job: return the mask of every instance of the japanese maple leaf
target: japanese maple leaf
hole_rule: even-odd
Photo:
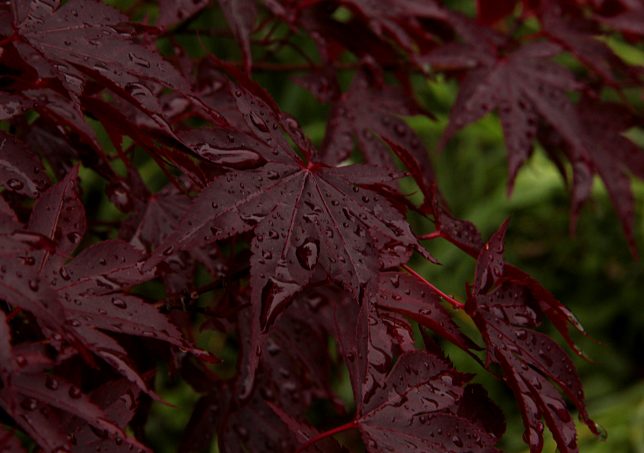
[[[627,35],[640,36],[644,35],[644,6],[639,0],[619,0],[615,2],[620,4],[619,12],[615,14],[607,16],[596,16],[601,22]]]
[[[496,452],[496,437],[475,419],[470,419],[459,408],[464,398],[468,376],[454,370],[447,359],[426,351],[415,351],[402,354],[388,373],[381,386],[367,403],[359,405],[354,421],[329,431],[311,439],[297,450],[302,451],[322,439],[344,430],[355,428],[360,431],[368,452],[397,451],[411,449],[421,451],[444,452]]]
[[[635,203],[630,181],[632,176],[644,178],[644,151],[623,134],[637,124],[637,118],[625,107],[616,103],[599,101],[584,97],[578,105],[578,113],[584,129],[584,141],[589,153],[589,161],[580,161],[575,159],[575,154],[564,145],[564,150],[574,164],[585,167],[589,175],[586,179],[586,189],[574,191],[572,201],[573,223],[580,208],[590,194],[589,185],[592,181],[592,174],[599,174],[606,188],[620,220],[633,254],[638,254],[633,233],[633,227],[635,219]]]
[[[250,284],[255,338],[269,327],[295,294],[312,281],[330,279],[344,285],[358,300],[380,267],[394,267],[405,261],[413,250],[417,250],[427,258],[432,259],[419,245],[399,209],[375,189],[394,180],[395,176],[376,167],[359,165],[335,168],[313,161],[306,163],[289,151],[283,137],[276,131],[282,122],[260,98],[238,87],[235,94],[241,118],[249,132],[220,129],[195,131],[182,135],[182,139],[201,157],[230,170],[223,176],[218,177],[198,195],[174,235],[168,238],[148,264],[153,265],[176,251],[199,247],[253,230]],[[289,132],[306,154],[308,145],[295,125]]]
[[[163,27],[167,27],[188,19],[209,5],[209,0],[161,0],[159,3],[159,17],[157,21],[157,26]]]
[[[461,81],[458,96],[451,112],[449,122],[442,139],[443,144],[459,129],[494,110],[499,114],[505,137],[509,164],[509,185],[511,189],[518,170],[532,152],[539,121],[543,120],[557,130],[580,158],[586,158],[587,154],[583,140],[584,133],[574,106],[567,96],[567,92],[580,88],[572,74],[561,66],[552,62],[551,58],[561,52],[560,46],[546,42],[533,42],[526,44],[506,56],[493,56],[485,46],[476,47],[464,44],[453,44],[428,55],[426,61],[439,67],[445,64],[449,67],[467,68],[467,72]]]
[[[338,294],[334,306],[333,332],[345,363],[348,368],[355,399],[359,407],[369,403],[374,394],[382,389],[383,381],[396,355],[416,350],[411,325],[404,317],[413,319],[465,350],[473,346],[472,342],[462,334],[445,309],[440,305],[438,297],[413,276],[394,272],[380,273],[377,287],[361,306],[356,305],[351,298]]]
[[[122,429],[126,428],[135,414],[141,394],[140,389],[126,379],[108,381],[92,392],[90,397],[95,404],[102,408],[107,417]],[[72,421],[69,426],[73,428],[75,441],[72,451],[81,453],[90,449],[100,449],[107,452],[112,451],[116,452],[123,448],[124,438],[111,439],[103,432],[92,428],[85,424],[74,423]]]
[[[53,367],[70,356],[64,351],[60,351],[55,358],[49,358],[50,352],[36,344],[23,343],[15,347],[11,345],[11,338],[3,312],[0,316],[0,358],[2,362],[0,373],[3,384],[0,393],[0,406],[17,422],[19,426],[43,447],[51,451],[69,446],[71,442],[65,417],[82,422],[93,429],[103,433],[103,437],[111,442],[118,438],[124,446],[143,448],[138,442],[125,436],[122,430],[113,422],[113,418],[105,412],[77,387],[62,377],[44,371]]]
[[[230,28],[242,49],[245,69],[250,72],[252,61],[250,35],[254,27],[257,14],[256,4],[256,0],[217,0]]]
[[[630,79],[630,83],[638,80],[635,71],[616,55],[609,46],[597,38],[599,27],[591,20],[585,18],[581,7],[570,2],[560,2],[552,0],[540,0],[538,10],[539,19],[545,35],[555,42],[568,50],[583,63],[614,87],[618,87]]]
[[[519,0],[477,0],[477,20],[485,24],[493,24],[505,18],[513,12]]]
[[[446,205],[435,186],[432,198],[431,212],[433,214],[436,231],[420,237],[422,238],[431,239],[438,237],[444,238],[474,257],[478,256],[483,244],[480,232],[477,229],[471,222],[456,218],[450,213]]]
[[[487,346],[487,364],[496,363],[503,369],[504,378],[515,394],[519,403],[525,427],[524,439],[533,452],[541,451],[543,444],[543,417],[562,452],[577,452],[575,424],[561,395],[552,382],[556,384],[578,409],[581,417],[594,433],[598,432],[596,425],[589,417],[586,411],[582,386],[571,359],[559,345],[547,336],[535,330],[539,323],[539,315],[542,311],[547,314],[556,308],[544,295],[545,290],[537,290],[534,281],[523,281],[511,267],[507,270],[502,256],[504,235],[507,227],[507,221],[484,246],[477,260],[475,283],[468,295],[466,309],[480,329]]]
[[[427,18],[449,22],[450,13],[432,0],[343,0],[342,3],[356,11],[364,17],[375,34],[382,38],[390,36],[401,46],[406,49],[411,50],[415,48],[415,34],[423,33],[419,20]]]
[[[401,159],[425,194],[429,194],[429,188],[434,178],[432,168],[426,150],[417,134],[405,122],[400,116],[423,114],[423,110],[398,87],[371,82],[365,74],[361,74],[356,77],[351,86],[334,105],[321,152],[321,160],[326,163],[336,165],[349,158],[353,150],[355,140],[367,163],[378,165],[392,171],[397,170],[391,155],[391,150]]]
[[[148,80],[185,93],[189,93],[189,85],[180,73],[157,53],[137,42],[135,29],[128,24],[128,18],[116,10],[97,0],[72,0],[62,5],[60,1],[44,2],[33,0],[20,0],[12,3],[14,34],[9,38],[23,59],[36,70],[41,80],[57,78],[68,93],[57,111],[68,116],[80,107],[80,97],[84,92],[89,76],[104,80],[110,88],[126,98],[144,112],[163,129],[170,133],[170,127],[160,114],[161,110],[156,97],[148,86]],[[89,127],[77,121],[75,125],[81,132]],[[56,95],[48,93],[48,105]],[[89,133],[91,143],[93,134]]]
[[[44,168],[39,160],[29,147],[18,141],[11,135],[0,132],[0,184],[5,188],[10,191],[25,195],[36,197],[49,183]]]
[[[333,332],[345,364],[348,369],[355,401],[359,406],[367,402],[382,385],[385,376],[392,364],[395,356],[403,352],[409,352],[415,349],[411,325],[401,316],[394,313],[390,316],[382,315],[374,303],[364,303],[359,306],[346,294],[337,300],[334,306]]]
[[[373,301],[381,311],[398,313],[406,316],[429,328],[441,336],[465,350],[471,348],[473,344],[460,330],[451,318],[450,314],[440,303],[440,295],[434,291],[415,276],[396,272],[382,272],[379,277],[379,284],[377,294]]]
[[[192,349],[174,325],[154,307],[127,293],[127,288],[149,280],[151,276],[142,273],[139,269],[144,257],[143,252],[122,241],[105,241],[84,250],[68,263],[68,258],[75,250],[85,233],[85,212],[78,193],[77,167],[61,181],[49,189],[37,200],[28,224],[28,230],[51,239],[56,249],[33,252],[30,257],[39,276],[26,283],[33,292],[44,291],[53,292],[50,303],[58,307],[60,319],[56,322],[65,324],[64,330],[72,333],[74,338],[90,350],[95,352],[127,377],[145,389],[145,385],[127,359],[127,353],[120,344],[103,331],[154,338],[187,349]]]

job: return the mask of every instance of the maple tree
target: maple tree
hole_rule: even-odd
[[[633,0],[477,0],[475,18],[457,10],[448,0],[210,0],[104,2],[97,0],[6,0],[0,2],[0,289],[0,448],[4,451],[151,451],[145,429],[152,401],[163,401],[154,385],[161,368],[200,394],[181,439],[180,452],[204,452],[216,441],[221,451],[350,451],[336,434],[356,430],[367,451],[497,452],[506,427],[502,412],[470,374],[457,371],[440,346],[450,342],[512,390],[525,427],[523,438],[533,453],[543,450],[544,428],[549,428],[561,452],[578,452],[572,406],[593,434],[603,433],[587,412],[582,385],[568,352],[539,328],[547,320],[578,354],[568,329],[583,330],[571,312],[537,281],[502,257],[507,221],[486,242],[473,224],[452,215],[439,189],[427,147],[404,117],[433,114],[417,96],[417,80],[439,76],[455,80],[459,91],[438,147],[445,148],[460,129],[494,111],[498,115],[507,147],[509,190],[538,143],[569,182],[573,227],[597,173],[605,185],[633,252],[637,254],[631,177],[644,178],[644,152],[624,134],[642,118],[624,93],[642,88],[643,70],[622,60],[601,37],[638,42],[644,29],[644,7]],[[324,139],[314,144],[294,117],[284,112],[268,91],[278,78],[262,86],[260,73],[286,70],[328,110]],[[454,299],[414,269],[414,262],[437,264],[427,241],[441,238],[472,257],[477,264],[464,301]],[[342,366],[348,373],[356,411],[349,414],[330,382]],[[211,349],[197,340],[205,332],[225,338],[229,348]],[[431,219],[436,231],[414,231],[408,214]],[[454,312],[471,320],[481,337],[477,338],[455,321]],[[113,214],[106,220],[96,208],[97,197],[108,200]],[[328,419],[311,417],[312,406],[323,401]],[[88,179],[104,188],[88,200]],[[281,63],[280,52],[291,52],[300,63]],[[402,191],[400,180],[415,187],[414,198]],[[224,51],[210,44],[228,42]]]

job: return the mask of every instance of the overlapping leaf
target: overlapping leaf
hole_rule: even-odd
[[[371,82],[364,73],[356,77],[351,86],[334,105],[321,153],[321,161],[331,164],[339,164],[350,157],[356,141],[366,162],[391,170],[396,170],[391,154],[391,150],[398,156],[410,171],[423,191],[427,195],[433,179],[433,173],[426,149],[417,135],[400,116],[423,114],[422,109],[404,94],[401,88]]]
[[[301,163],[284,149],[271,147],[267,142],[277,143],[269,118],[251,110],[244,115],[259,133],[254,136],[226,131],[199,131],[183,138],[198,154],[214,163],[235,169],[216,179],[196,198],[177,231],[161,247],[152,263],[179,250],[202,246],[253,230],[250,284],[254,323],[258,325],[256,331],[267,329],[293,296],[310,282],[326,279],[337,281],[359,298],[382,266],[392,267],[403,263],[414,249],[427,255],[419,245],[399,210],[373,188],[391,181],[393,177],[374,167],[358,166],[333,168],[319,163]]]
[[[426,61],[439,67],[445,65],[469,69],[460,85],[458,97],[452,109],[448,126],[444,133],[443,141],[447,140],[459,129],[494,110],[498,111],[504,131],[509,163],[509,183],[511,187],[519,169],[532,152],[539,122],[543,120],[557,130],[580,159],[588,157],[583,138],[583,130],[574,106],[567,96],[567,92],[578,89],[579,85],[570,72],[550,59],[562,51],[556,44],[543,42],[532,42],[505,56],[491,54],[482,46],[478,48],[468,45],[449,45],[428,56]]]
[[[463,402],[468,376],[454,371],[448,360],[427,351],[416,351],[402,354],[386,376],[381,388],[376,391],[368,402],[358,406],[358,411],[353,421],[344,428],[359,428],[368,452],[376,452],[409,450],[445,452],[499,452],[494,446],[497,441],[494,434],[489,432],[475,420],[471,420],[459,414],[458,407]]]
[[[498,363],[503,370],[505,380],[514,392],[520,406],[525,427],[524,439],[530,446],[531,451],[538,452],[543,448],[543,418],[562,452],[578,452],[575,424],[563,398],[552,382],[556,383],[578,409],[581,417],[593,432],[597,433],[597,428],[586,412],[583,389],[573,363],[564,350],[550,338],[534,329],[539,325],[541,312],[552,317],[557,327],[566,329],[557,319],[556,305],[552,304],[554,298],[544,297],[547,292],[530,281],[524,282],[516,278],[517,272],[511,269],[506,272],[502,254],[506,223],[492,237],[485,245],[478,258],[475,282],[468,297],[466,309],[481,331],[487,346],[487,363]]]

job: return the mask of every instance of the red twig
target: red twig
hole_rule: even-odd
[[[341,432],[356,428],[357,428],[358,424],[356,420],[353,421],[324,432],[310,439],[296,450],[296,453],[300,453],[307,449],[307,448],[321,440],[332,436]]]
[[[403,265],[402,268],[404,269],[414,277],[421,282],[430,288],[434,292],[451,304],[455,308],[460,309],[464,309],[465,304],[448,295],[427,280],[407,265]]]

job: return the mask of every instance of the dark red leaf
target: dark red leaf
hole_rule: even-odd
[[[210,0],[159,0],[159,17],[157,21],[157,26],[164,27],[171,26],[177,23],[188,19],[202,10],[209,6]]]
[[[454,408],[458,406],[464,395],[464,384],[468,379],[467,375],[455,372],[448,360],[425,351],[407,352],[401,356],[386,377],[381,388],[376,391],[368,403],[359,408],[355,420],[343,428],[359,428],[369,452],[399,451],[411,449],[421,451],[452,452],[452,451],[495,452],[499,451],[494,446],[498,441],[481,426],[455,413]]]
[[[7,190],[32,197],[36,197],[49,183],[44,168],[39,160],[27,146],[19,142],[12,136],[0,131],[0,184]]]
[[[250,35],[254,27],[257,14],[256,7],[256,0],[217,0],[225,16],[232,31],[240,45],[244,56],[244,64],[247,71],[251,69],[252,59],[250,41]]]
[[[353,82],[350,88],[334,105],[321,153],[321,161],[335,166],[350,157],[356,142],[367,163],[380,166],[391,171],[398,171],[391,156],[392,150],[409,170],[426,196],[430,195],[430,188],[434,178],[433,171],[425,148],[417,134],[405,123],[402,116],[417,115],[423,113],[422,109],[399,88],[370,82],[366,75],[360,74]]]
[[[544,299],[542,291],[537,291],[536,282],[532,281],[524,283],[516,278],[517,272],[506,272],[503,260],[503,240],[507,226],[506,222],[484,246],[478,258],[475,283],[468,297],[466,308],[481,331],[488,348],[486,363],[498,363],[504,371],[504,378],[517,397],[526,429],[524,439],[530,446],[531,451],[541,451],[543,444],[543,419],[553,434],[559,448],[562,452],[577,452],[575,425],[562,397],[550,381],[555,382],[578,409],[581,417],[594,433],[598,432],[596,425],[589,417],[586,411],[582,386],[571,359],[560,346],[547,336],[534,330],[539,324],[540,306],[549,307],[542,312],[553,317],[556,325],[560,328],[562,312],[556,312],[550,298]]]
[[[460,85],[459,94],[451,113],[449,123],[442,140],[446,141],[459,129],[494,110],[498,111],[504,131],[509,163],[509,185],[511,189],[518,170],[532,152],[539,120],[544,120],[559,132],[580,159],[587,156],[583,135],[583,130],[573,104],[567,97],[567,92],[578,89],[579,85],[571,73],[561,66],[552,62],[551,58],[562,51],[557,45],[544,42],[532,42],[505,56],[491,54],[483,48],[460,45],[451,46],[426,58],[429,63],[439,65],[448,58],[450,66],[455,64],[469,70]]]

